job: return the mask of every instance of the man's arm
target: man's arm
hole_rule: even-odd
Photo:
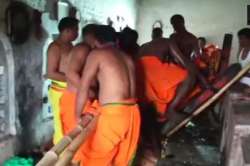
[[[59,71],[60,61],[61,57],[60,56],[60,47],[55,44],[51,44],[48,49],[48,60],[47,69],[47,73],[46,77],[50,79],[61,81],[66,81],[66,79],[65,74]]]
[[[173,56],[178,60],[180,64],[186,68],[188,72],[187,77],[183,83],[178,87],[175,98],[174,99],[171,103],[168,110],[170,110],[167,112],[172,112],[174,111],[176,107],[183,98],[186,97],[187,94],[193,87],[196,79],[194,78],[196,77],[195,74],[196,72],[194,67],[190,60],[189,60],[185,57],[184,57],[175,44],[170,42],[169,46],[170,48],[170,50]]]
[[[82,71],[86,61],[88,55],[90,50],[87,46],[79,46],[75,48],[74,48],[71,53],[71,58],[69,64],[68,70],[66,74],[67,80],[68,81],[76,87],[78,88],[79,84],[80,86],[81,75],[81,71]]]
[[[239,45],[239,49],[237,53],[237,62],[239,63],[240,56],[242,55],[244,48],[240,46]]]
[[[212,88],[209,84],[205,78],[200,72],[197,68],[192,61],[183,56],[179,49],[178,48],[173,40],[171,40],[169,46],[170,44],[170,51],[175,58],[176,58],[178,62],[186,68],[189,72],[189,74],[194,74],[194,77],[197,77],[200,82],[201,82],[202,86],[203,87],[207,89],[212,89]],[[197,43],[194,40],[193,43],[195,54],[199,54],[198,40]],[[195,46],[196,44],[197,46],[197,47]]]
[[[179,63],[181,65],[187,69],[189,73],[190,74],[195,77],[195,75],[197,71],[193,63],[188,59],[184,56],[183,55],[179,49],[176,45],[175,42],[174,42],[170,40],[169,42],[168,40],[168,43],[171,55],[175,56],[174,57]]]
[[[83,108],[84,108],[87,101],[89,97],[89,92],[91,85],[92,82],[96,77],[99,65],[98,58],[98,57],[95,52],[92,52],[88,57],[86,62],[85,67],[83,71],[81,80],[77,95],[76,102],[76,116],[78,121],[80,121],[81,116]]]

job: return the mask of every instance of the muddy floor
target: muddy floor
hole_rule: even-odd
[[[220,125],[214,123],[214,120],[208,112],[202,114],[192,121],[192,123],[173,136],[168,140],[168,154],[169,154],[167,158],[158,162],[158,166],[220,166],[220,158],[219,147],[221,134],[220,129]]]

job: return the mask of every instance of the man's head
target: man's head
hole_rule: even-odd
[[[105,25],[100,25],[98,26],[97,26],[95,34],[95,39],[96,37],[95,43],[95,47],[101,47],[106,44],[109,43],[113,43],[115,44],[117,39],[117,35],[115,30],[111,26]]]
[[[239,43],[240,47],[250,47],[250,28],[243,28],[245,29],[241,29],[238,33]]]
[[[204,48],[206,44],[206,39],[203,37],[199,37],[198,39],[198,43],[200,48]]]
[[[65,17],[61,19],[58,25],[58,29],[60,33],[63,37],[69,41],[73,41],[77,38],[78,34],[78,25],[79,21],[75,18],[71,17]]]
[[[82,35],[83,41],[87,43],[87,44],[93,48],[95,43],[96,38],[95,35],[97,28],[100,25],[94,24],[90,24],[86,25],[86,26],[82,28]]]
[[[170,20],[171,23],[175,31],[178,32],[185,30],[185,21],[183,16],[178,14],[174,15],[173,15]]]
[[[116,34],[118,34],[118,37],[117,35],[119,42],[118,40],[118,44],[121,50],[128,54],[133,55],[137,52],[138,46],[137,42],[138,38],[138,34],[137,31],[134,30],[128,27],[127,27],[121,32]]]
[[[123,29],[121,33],[123,37],[127,39],[128,40],[130,41],[128,42],[137,43],[138,37],[138,35],[137,31],[132,29],[128,27],[127,27]]]
[[[152,31],[152,36],[151,36],[153,40],[155,39],[162,38],[163,37],[163,33],[162,28],[156,27],[158,28],[154,28]]]

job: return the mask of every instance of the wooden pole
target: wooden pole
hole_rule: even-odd
[[[81,132],[70,144],[59,159],[55,165],[56,166],[68,166],[73,158],[75,154],[82,144],[86,139],[89,134],[93,129],[96,123],[97,119],[98,116],[95,116],[94,119],[91,120]]]
[[[57,160],[58,160],[58,156],[55,152],[50,150],[50,151],[47,152],[44,156],[39,162],[39,163],[36,164],[36,166],[54,166]]]
[[[85,129],[79,124],[78,126],[67,135],[64,137],[63,138],[63,139],[51,149],[55,152],[56,152],[56,154],[60,155],[65,149],[72,141],[75,137],[78,137],[76,136],[80,134],[80,132],[81,132]]]
[[[230,81],[221,89],[212,97],[202,105],[188,117],[181,122],[175,127],[167,133],[167,137],[169,137],[178,131],[184,126],[193,118],[202,112],[209,106],[214,102],[222,95],[236,82],[245,74],[250,70],[250,64],[244,68]]]
[[[79,125],[74,129],[67,135],[62,138],[59,143],[58,143],[47,152],[44,156],[36,165],[37,166],[54,166],[54,165],[57,161],[59,157],[59,156],[72,141],[75,137],[81,133],[82,130],[83,132],[83,127],[80,125]]]

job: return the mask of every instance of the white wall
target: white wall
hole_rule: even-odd
[[[250,5],[250,0],[141,0],[139,7],[139,13],[137,25],[140,37],[139,41],[142,43],[150,40],[152,25],[155,20],[161,20],[164,24],[164,34],[167,38],[173,31],[173,30],[169,21],[172,15],[177,14],[181,14],[185,17],[187,29],[198,37],[203,36],[207,38],[208,42],[212,42],[219,45],[221,47],[224,34],[227,33],[234,33],[234,40],[232,56],[231,60],[235,62],[235,55],[238,49],[237,31],[242,28],[247,26],[247,4]]]
[[[116,18],[117,16],[121,16],[125,19],[124,23],[126,26],[126,24],[133,28],[135,28],[136,20],[136,10],[137,12],[136,5],[136,0],[104,0],[106,1],[100,0],[80,0],[82,1],[76,0],[69,0],[73,5],[77,7],[77,8],[81,13],[81,17],[85,20],[93,20],[97,21],[101,23],[106,23],[107,18],[110,17],[114,21],[115,25],[115,27],[118,23]]]
[[[100,0],[59,0],[59,1],[63,2],[67,1],[70,2],[73,6],[77,8],[80,13],[82,26],[83,25],[89,22],[96,22],[100,23],[105,24],[108,17],[110,17],[114,22],[114,24],[115,28],[121,25],[125,26],[127,25],[133,28],[135,28],[136,24],[137,10],[137,0],[104,0],[106,1]],[[46,11],[46,2],[51,4],[52,3],[58,0],[20,0],[20,1],[24,2],[33,8],[37,9],[42,12]],[[117,22],[117,16],[123,17],[124,21]],[[54,29],[53,26],[52,29]]]

